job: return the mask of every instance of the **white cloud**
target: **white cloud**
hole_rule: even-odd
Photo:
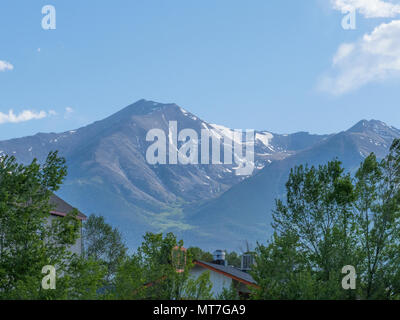
[[[356,46],[354,43],[343,43],[339,48],[333,59],[333,64],[336,65],[337,65],[344,59],[348,56],[355,50]]]
[[[400,5],[399,1],[370,0],[331,0],[334,9],[339,10],[344,13],[349,12],[355,10],[367,18],[386,18],[395,17],[400,14]]]
[[[25,110],[18,114],[15,114],[13,110],[12,109],[7,112],[9,113],[4,113],[0,112],[0,124],[9,123],[17,123],[24,122],[37,119],[42,119],[48,116],[49,114],[44,111],[37,112],[29,110]]]
[[[0,60],[0,72],[9,70],[13,70],[14,68],[14,66],[10,63],[9,62]]]
[[[70,115],[74,112],[74,109],[70,107],[66,107],[65,109],[64,118],[67,119],[71,116]]]
[[[323,77],[319,85],[319,89],[335,94],[342,94],[359,88],[369,83],[400,77],[400,20],[395,20],[389,23],[384,23],[375,28],[372,33],[366,34],[356,42],[343,44],[339,47],[333,59],[333,64],[331,72]]]

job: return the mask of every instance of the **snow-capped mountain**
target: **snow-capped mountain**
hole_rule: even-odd
[[[34,157],[42,162],[50,151],[57,150],[67,159],[68,177],[59,194],[66,200],[88,214],[93,212],[104,215],[123,229],[129,239],[139,240],[144,231],[187,230],[193,227],[184,221],[183,209],[196,208],[205,201],[215,198],[247,178],[234,174],[241,156],[234,153],[234,161],[230,164],[211,165],[149,164],[146,158],[146,151],[153,142],[146,141],[146,134],[153,129],[160,129],[168,134],[170,121],[176,121],[179,130],[191,128],[201,137],[201,130],[209,131],[212,136],[222,139],[221,154],[225,143],[234,143],[229,139],[234,139],[233,130],[220,125],[210,124],[175,104],[164,104],[144,100],[140,100],[105,119],[81,128],[61,133],[40,133],[33,136],[4,141],[0,141],[0,154],[14,155],[20,162],[29,163]],[[295,154],[299,149],[296,135],[277,135],[264,131],[255,133],[254,150],[254,174],[268,164]],[[302,147],[306,147],[325,138],[325,136],[314,136],[302,133]],[[236,139],[235,143],[246,143],[245,139]],[[179,142],[176,148],[180,148],[184,142]]]
[[[268,221],[275,197],[282,196],[288,172],[295,165],[301,163],[317,164],[339,157],[349,169],[357,166],[365,155],[373,151],[380,157],[384,156],[393,139],[400,136],[400,131],[377,121],[362,121],[347,131],[332,135],[314,135],[304,132],[292,134],[277,134],[266,131],[255,131],[253,142],[234,135],[234,131],[226,126],[209,123],[175,104],[164,104],[151,101],[140,100],[105,119],[81,128],[61,133],[40,133],[33,136],[4,141],[0,141],[0,154],[14,155],[20,162],[27,163],[36,158],[42,162],[50,151],[57,150],[67,159],[68,175],[59,195],[86,214],[94,213],[103,215],[124,233],[131,247],[136,247],[145,231],[174,231],[196,246],[206,246],[217,241],[227,248],[236,248],[235,241],[260,239],[268,227]],[[252,176],[237,176],[236,169],[244,158],[234,148],[232,164],[197,164],[193,165],[173,164],[150,164],[146,156],[148,149],[155,142],[145,138],[152,129],[158,129],[169,135],[171,122],[176,122],[178,132],[184,129],[193,129],[198,138],[204,130],[212,137],[221,140],[221,160],[226,145],[242,144],[243,150],[254,142],[254,160],[250,157],[255,169]],[[180,149],[186,141],[168,141],[176,149]],[[203,140],[198,142],[200,151]]]
[[[321,140],[310,147],[300,151],[295,154],[280,161],[276,161],[266,166],[257,174],[243,182],[232,187],[218,198],[208,201],[195,211],[190,213],[189,221],[197,228],[191,231],[191,237],[194,242],[202,240],[205,246],[211,247],[213,243],[222,243],[229,248],[237,248],[241,241],[248,241],[254,243],[258,241],[265,241],[271,233],[271,214],[274,207],[276,198],[285,199],[285,184],[288,178],[290,169],[297,165],[303,164],[314,165],[324,164],[331,160],[338,158],[349,172],[354,172],[366,156],[373,152],[381,159],[386,155],[394,139],[400,137],[400,130],[376,120],[362,120],[350,129],[328,137]]]

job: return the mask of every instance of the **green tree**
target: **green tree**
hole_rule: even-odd
[[[197,247],[190,247],[189,249],[188,247],[188,252],[192,258],[194,260],[198,260],[208,262],[212,262],[213,260],[213,256],[210,252],[206,251],[203,251],[201,248]]]
[[[291,171],[286,187],[287,192],[285,204],[282,200],[276,200],[276,209],[273,214],[273,224],[276,234],[268,246],[257,245],[257,263],[252,274],[261,287],[254,297],[268,299],[352,299],[356,298],[373,299],[398,299],[400,295],[400,254],[400,231],[400,140],[394,140],[389,153],[380,163],[372,153],[361,164],[353,179],[345,173],[340,162],[336,160],[318,168],[299,166]],[[357,290],[342,290],[341,281],[344,275],[340,272],[345,265],[353,265],[357,272]]]
[[[231,252],[226,251],[226,259],[229,265],[237,268],[241,268],[241,259],[240,255],[233,251]]]
[[[228,288],[230,289],[224,288],[223,288],[222,292],[217,296],[217,300],[238,300],[240,299],[237,288],[235,287],[238,286],[233,283],[235,282],[232,282],[230,287]]]
[[[363,288],[363,297],[370,299],[381,299],[398,297],[400,291],[398,280],[400,273],[398,267],[400,263],[398,253],[400,249],[400,235],[399,230],[400,212],[400,140],[395,140],[387,157],[379,163],[373,153],[366,158],[355,175],[356,181],[356,195],[355,208],[358,219],[359,250],[362,255],[362,263],[359,268],[359,274]]]
[[[259,286],[259,288],[253,290],[252,299],[273,300],[290,300],[317,299],[322,296],[322,282],[317,279],[312,270],[311,264],[307,258],[307,254],[302,248],[299,241],[298,236],[289,233],[282,236],[274,235],[273,241],[266,246],[259,244],[257,248],[255,257],[256,263],[251,273],[253,277]]]
[[[143,243],[133,255],[125,260],[117,273],[115,281],[115,295],[117,299],[157,299],[170,300],[191,299],[197,297],[201,300],[210,296],[211,284],[207,278],[201,277],[197,280],[190,277],[189,271],[193,266],[192,261],[193,257],[189,253],[186,257],[183,269],[177,272],[183,266],[174,258],[173,251],[179,252],[183,245],[182,241],[178,242],[175,236],[171,232],[165,235],[161,234],[157,234],[147,233],[144,237]]]
[[[42,166],[34,159],[30,165],[18,164],[15,158],[6,156],[0,159],[0,299],[58,299],[71,298],[70,293],[79,291],[79,287],[70,287],[69,275],[74,266],[74,262],[81,259],[70,251],[70,246],[74,244],[79,236],[80,222],[77,218],[77,210],[73,211],[63,218],[55,219],[49,218],[52,207],[49,201],[52,193],[58,190],[67,173],[65,159],[58,157],[57,152],[51,152]],[[44,290],[41,285],[43,276],[42,268],[47,265],[56,266],[57,273],[56,290]]]
[[[84,224],[83,235],[85,256],[99,262],[100,264],[104,265],[107,271],[105,280],[109,284],[111,280],[114,277],[119,266],[122,262],[126,255],[127,249],[122,238],[122,236],[118,229],[114,228],[108,224],[102,216],[91,215]]]
[[[349,174],[345,174],[341,164],[337,159],[325,165],[311,168],[300,166],[291,171],[286,187],[287,191],[286,204],[277,199],[276,209],[273,215],[274,221],[273,225],[278,234],[283,236],[290,235],[296,236],[301,250],[307,255],[307,259],[311,264],[311,268],[318,270],[319,277],[325,282],[326,297],[341,297],[343,292],[342,288],[335,289],[338,282],[341,277],[341,268],[346,265],[357,265],[353,249],[357,241],[355,235],[355,219],[351,209],[354,199],[353,183]]]
[[[212,284],[210,280],[210,272],[208,271],[201,274],[198,278],[194,279],[189,277],[184,284],[183,293],[182,299],[193,300],[210,300],[213,298],[212,293]]]

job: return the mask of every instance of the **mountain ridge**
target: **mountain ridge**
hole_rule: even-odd
[[[50,150],[58,150],[67,160],[69,174],[59,194],[64,199],[88,214],[92,213],[101,214],[124,232],[131,247],[136,247],[145,231],[161,232],[173,231],[187,239],[195,245],[211,246],[217,242],[228,248],[230,244],[228,238],[246,238],[250,235],[261,237],[263,230],[268,230],[268,216],[274,196],[282,196],[282,187],[289,167],[304,161],[316,164],[338,153],[351,168],[369,152],[374,151],[381,157],[387,151],[391,137],[400,136],[400,131],[377,120],[361,121],[348,130],[337,134],[321,135],[299,132],[292,134],[276,134],[265,130],[255,132],[255,171],[253,176],[245,178],[234,175],[234,165],[149,165],[145,158],[146,150],[151,143],[145,140],[147,132],[156,127],[168,132],[169,121],[177,121],[179,129],[190,128],[199,133],[202,129],[215,131],[218,136],[223,137],[233,129],[208,123],[174,103],[163,104],[142,99],[101,120],[80,128],[60,133],[39,133],[33,136],[0,141],[0,154],[11,154],[24,163],[29,163],[35,156],[42,163]],[[246,221],[240,217],[249,210],[253,212]],[[262,188],[268,188],[268,194],[261,192]]]
[[[383,158],[386,154],[391,143],[394,138],[400,138],[400,131],[379,121],[381,125],[380,130],[385,132],[384,136],[366,136],[370,130],[370,125],[362,132],[358,131],[354,132],[354,126],[348,130],[338,133],[291,157],[273,163],[267,166],[255,175],[240,184],[234,186],[216,199],[210,201],[198,209],[192,216],[192,223],[199,226],[199,232],[206,230],[214,237],[213,241],[229,245],[225,239],[234,237],[240,241],[249,241],[254,243],[258,241],[265,241],[272,232],[270,225],[272,221],[271,214],[274,207],[274,202],[276,198],[284,199],[285,193],[284,186],[289,175],[290,169],[297,165],[305,164],[318,166],[336,158],[342,162],[347,171],[353,172],[370,152],[374,152],[378,158]],[[375,125],[377,120],[370,120],[368,124]],[[211,218],[215,224],[207,225]],[[355,125],[365,124],[366,119]],[[229,219],[223,218],[229,214]],[[388,129],[392,134],[388,136]],[[249,219],[253,223],[246,223]],[[212,241],[206,245],[211,246]],[[213,229],[213,225],[219,226]]]

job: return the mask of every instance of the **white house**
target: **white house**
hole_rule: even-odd
[[[50,214],[48,221],[52,221],[54,219],[58,219],[64,217],[69,213],[75,209],[69,204],[57,196],[53,194],[50,199],[50,204],[54,207]],[[80,236],[77,240],[75,244],[70,247],[71,252],[82,256],[83,251],[82,230],[82,224],[81,222],[80,232]],[[78,210],[78,214],[77,218],[82,222],[82,221],[86,220],[86,216]]]
[[[233,284],[236,289],[239,296],[244,297],[248,296],[251,287],[257,288],[258,286],[252,276],[248,272],[250,269],[251,265],[246,265],[246,261],[248,261],[248,255],[242,255],[242,265],[240,269],[229,265],[225,259],[225,252],[218,250],[214,252],[214,262],[209,262],[194,260],[194,266],[190,272],[192,277],[197,278],[206,271],[210,272],[210,280],[213,286],[212,291],[214,297],[218,297],[223,291],[225,289],[229,290]]]

